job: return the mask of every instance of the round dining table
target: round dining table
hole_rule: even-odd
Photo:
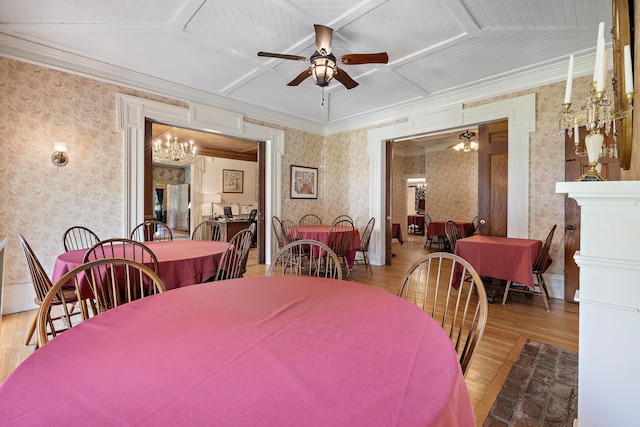
[[[315,277],[275,276],[228,280],[179,288],[120,306],[85,321],[54,338],[27,358],[0,386],[0,425],[80,425],[103,426],[125,425],[176,426],[213,425],[240,426],[475,426],[472,406],[459,363],[448,336],[432,318],[412,304],[388,292],[358,283]]]
[[[325,244],[328,242],[328,235],[334,226],[330,225],[302,225],[297,227],[301,239],[309,239],[319,241]],[[354,226],[353,230],[351,246],[347,253],[346,260],[349,267],[352,268],[355,262],[356,254],[357,250],[360,246],[360,237],[358,228]],[[334,233],[342,233],[351,231],[351,227],[345,227],[339,226],[334,229]]]
[[[171,241],[152,241],[143,243],[155,254],[158,261],[158,274],[167,290],[180,287],[201,283],[216,273],[219,261],[227,245],[227,242],[189,240],[175,240]],[[69,271],[83,263],[84,256],[87,250],[81,249],[66,252],[61,254],[56,258],[52,275],[53,283]]]

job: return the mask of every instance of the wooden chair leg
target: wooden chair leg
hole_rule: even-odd
[[[549,305],[549,301],[548,292],[546,288],[546,284],[541,274],[536,274],[540,291],[540,293],[543,299],[543,302],[547,312],[551,311],[550,310]]]
[[[25,343],[25,345],[29,345],[35,331],[37,323],[37,315],[36,315],[33,320],[30,326]],[[36,345],[37,347],[37,343],[36,341]]]
[[[512,282],[510,281],[511,280],[507,281],[504,292],[502,304],[505,306],[508,295],[509,290]]]
[[[367,252],[363,252],[363,256],[365,264],[365,265],[368,269],[371,275],[372,274],[373,274],[372,270],[368,257]]]

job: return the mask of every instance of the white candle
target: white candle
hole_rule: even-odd
[[[575,144],[578,144],[579,142],[579,130],[578,125],[576,122],[574,125],[574,140]]]
[[[602,68],[601,73],[601,90],[604,91],[605,89],[605,82],[607,81],[608,73],[608,69],[609,55],[608,51],[604,48],[604,42],[603,44],[603,51],[601,63]]]
[[[604,84],[607,72],[608,65],[607,56],[605,53],[604,44],[604,39],[599,39],[598,41],[596,55],[596,62],[598,69],[596,70],[597,76],[596,83],[596,92],[604,92]]]
[[[595,59],[594,68],[593,78],[593,82],[597,82],[599,74],[601,68],[600,66],[600,62],[602,54],[601,51],[605,50],[604,49],[604,39],[598,39],[597,44]]]
[[[634,86],[632,68],[632,64],[630,46],[625,44],[624,49],[624,59],[625,81],[625,93],[628,94],[634,92]]]
[[[572,83],[573,79],[572,78],[573,74],[574,62],[574,56],[572,53],[570,56],[566,87],[564,103],[566,104],[571,103],[572,87]]]
[[[604,27],[605,23],[604,22],[600,22],[599,24],[598,31],[598,36],[597,40],[604,38]]]

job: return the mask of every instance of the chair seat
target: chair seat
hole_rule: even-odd
[[[63,293],[64,301],[67,303],[74,303],[78,301],[77,296],[75,292],[75,288],[62,288],[61,291]],[[42,305],[42,300],[36,296],[34,299],[34,303],[38,305]],[[62,302],[59,298],[54,298],[51,304],[61,304]]]

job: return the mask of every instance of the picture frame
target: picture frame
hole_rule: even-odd
[[[223,189],[223,193],[243,193],[244,171],[238,170],[233,170],[223,169],[222,185]]]
[[[290,199],[317,199],[318,189],[318,169],[310,167],[291,165],[290,186]]]

